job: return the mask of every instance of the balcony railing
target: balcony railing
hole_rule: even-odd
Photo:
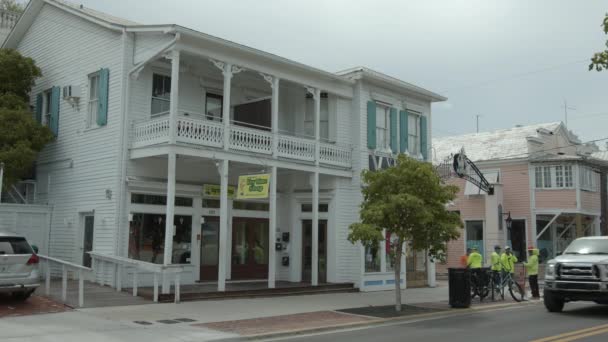
[[[316,156],[316,140],[281,134],[274,135],[270,131],[239,126],[231,124],[229,136],[229,150],[233,151],[246,152],[271,156],[273,151],[273,140],[276,139],[277,157],[308,162],[314,162],[318,159],[320,164],[349,168],[351,167],[352,151],[350,147],[325,142],[319,143],[319,154]],[[175,142],[208,147],[224,148],[224,127],[222,123],[208,120],[185,118],[177,118]],[[136,148],[168,143],[170,134],[169,119],[165,117],[136,124],[133,128],[133,141],[132,146]]]

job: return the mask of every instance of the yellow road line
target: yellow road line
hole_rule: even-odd
[[[606,324],[597,326],[564,333],[556,335],[535,340],[529,342],[563,342],[570,341],[582,338],[588,336],[578,335],[581,334],[591,334],[591,336],[608,332],[608,324]],[[574,339],[567,339],[572,338]]]

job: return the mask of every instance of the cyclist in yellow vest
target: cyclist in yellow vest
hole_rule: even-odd
[[[505,251],[501,256],[501,261],[502,271],[506,273],[507,272],[514,274],[515,268],[514,269],[514,264],[518,261],[517,257],[513,254],[510,247],[506,245],[505,250]]]
[[[467,266],[471,269],[480,269],[482,266],[483,257],[479,253],[477,248],[473,246],[472,251],[468,257],[467,262]]]
[[[526,272],[528,273],[530,286],[532,292],[532,296],[535,300],[540,298],[538,283],[538,271],[539,259],[538,261],[539,250],[529,246],[528,253],[529,255],[528,262],[524,262],[524,266],[526,267]]]
[[[491,255],[491,266],[492,276],[496,285],[500,284],[500,273],[502,269],[501,258],[500,253],[502,248],[498,245],[494,245],[494,250]]]

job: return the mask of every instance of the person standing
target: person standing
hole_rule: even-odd
[[[469,248],[466,249],[466,254],[461,256],[460,259],[460,265],[462,268],[466,268],[468,265],[468,258],[471,252],[471,249]]]
[[[491,255],[491,268],[493,280],[497,287],[499,287],[500,281],[500,273],[502,270],[501,258],[500,254],[501,252],[501,248],[499,245],[495,245],[494,250]]]
[[[477,247],[472,247],[471,252],[468,257],[467,262],[467,267],[468,267],[473,270],[477,270],[481,269],[483,260],[483,257],[479,253]]]
[[[532,292],[532,296],[535,300],[540,298],[538,283],[538,270],[539,262],[538,257],[539,253],[538,249],[529,246],[528,253],[529,257],[528,262],[524,262],[524,265],[528,274],[529,278],[530,287]]]
[[[501,255],[501,261],[502,271],[505,273],[511,273],[511,275],[513,275],[515,271],[515,264],[518,260],[516,256],[512,253],[510,246],[506,246],[505,248],[505,252]]]

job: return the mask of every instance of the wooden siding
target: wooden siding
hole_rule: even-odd
[[[594,192],[586,191],[582,190],[580,195],[581,201],[581,210],[588,212],[599,212],[601,209],[601,199],[599,191]]]
[[[79,263],[79,248],[81,244],[79,212],[95,210],[95,226],[94,249],[104,252],[114,252],[116,233],[116,200],[120,190],[117,186],[117,176],[121,118],[121,73],[122,61],[121,34],[107,30],[49,5],[44,5],[39,15],[18,46],[18,50],[23,54],[34,59],[44,74],[32,89],[32,105],[37,94],[53,86],[80,86],[81,90],[79,107],[74,106],[62,99],[60,103],[59,132],[57,140],[47,145],[38,158],[37,178],[47,183],[50,174],[50,189],[40,189],[40,201],[52,207],[50,250],[52,256]],[[101,68],[110,68],[108,125],[97,129],[87,129],[84,122],[87,114],[88,75]],[[106,190],[114,195],[106,198]]]
[[[535,207],[538,209],[577,209],[576,190],[572,189],[556,190],[540,190],[536,189],[535,192]]]

